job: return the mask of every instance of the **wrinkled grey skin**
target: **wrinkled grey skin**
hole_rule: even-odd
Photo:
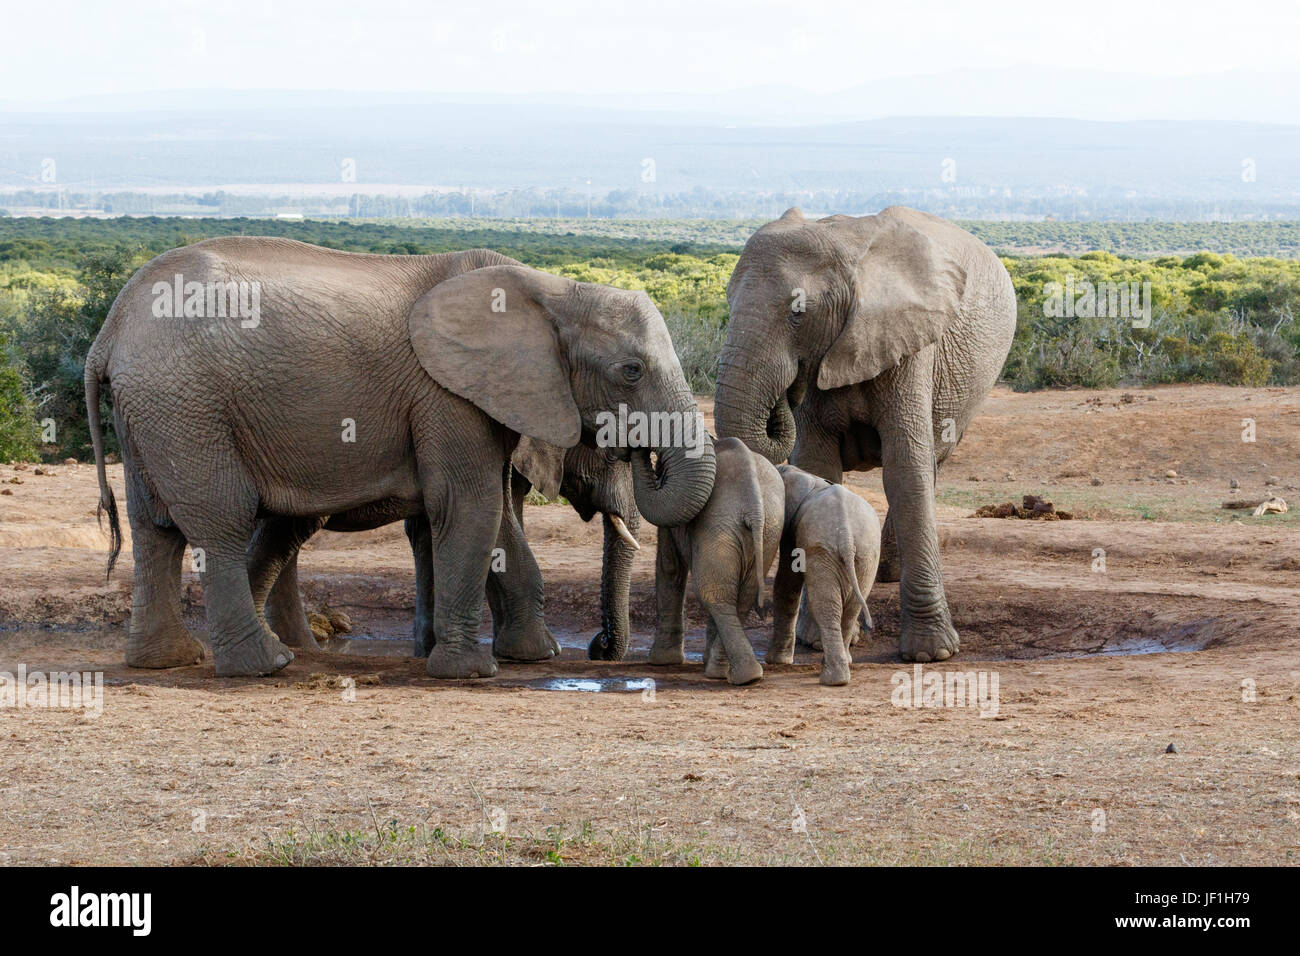
[[[528,553],[513,510],[503,506],[505,478],[520,433],[563,447],[595,442],[598,414],[626,406],[645,412],[698,414],[662,319],[646,295],[567,280],[521,266],[488,250],[427,256],[378,256],[343,253],[282,239],[222,238],[167,252],[140,268],[120,293],[87,358],[85,384],[102,504],[116,528],[116,505],[104,471],[98,411],[99,388],[108,383],[125,462],[136,582],[126,656],[133,666],[162,667],[193,663],[203,651],[180,623],[180,559],[186,542],[205,556],[202,582],[217,675],[264,675],[284,667],[294,656],[266,624],[264,602],[280,570],[325,514],[366,522],[423,516],[429,521],[435,577],[440,585],[427,673],[443,678],[490,676],[497,671],[490,649],[475,639],[493,545],[505,533],[518,554]],[[678,448],[654,449],[665,466],[658,480],[633,483],[639,511],[667,525],[688,521],[703,507],[713,484],[713,455],[709,445],[694,459]],[[153,314],[155,283],[170,284],[178,273],[186,283],[258,282],[261,320],[253,328],[229,317],[160,318]],[[354,441],[343,441],[346,419],[355,425]],[[249,549],[259,517],[266,523]]]
[[[689,572],[697,597],[709,615],[705,655],[705,676],[741,685],[760,680],[763,671],[743,630],[743,619],[751,607],[764,613],[764,578],[779,548],[782,525],[784,492],[781,477],[774,466],[733,438],[716,441],[716,477],[713,492],[707,504],[691,522],[679,527],[659,530],[656,563],[657,633],[648,658],[652,665],[683,664],[684,606],[686,580]],[[650,467],[644,455],[633,455],[633,471]]]
[[[629,463],[581,444],[565,450],[524,436],[514,452],[509,505],[522,529],[524,499],[533,486],[546,498],[565,497],[585,522],[601,513],[604,529],[601,600],[601,628],[588,647],[590,660],[620,660],[625,655],[630,635],[628,608],[631,567],[637,549],[616,531],[614,519],[620,519],[634,538],[641,519],[636,508]],[[520,556],[505,562],[505,571],[488,573],[487,594],[494,621],[493,656],[499,659],[532,660],[538,646],[537,634],[545,632],[552,647],[545,647],[544,659],[559,650],[541,619],[541,582],[523,573],[536,565]],[[416,571],[416,602],[413,632],[415,656],[426,657],[435,645],[433,559],[428,520],[419,516],[405,520],[406,533],[411,543]],[[274,633],[296,650],[314,651],[319,647],[307,624],[297,580],[297,551],[277,579],[266,604],[266,617]],[[329,530],[362,530],[332,518],[323,526]],[[498,537],[497,547],[508,548],[508,538]]]
[[[774,588],[774,634],[766,656],[767,663],[792,664],[796,617],[802,593],[806,598],[808,614],[824,653],[820,683],[833,686],[849,683],[851,661],[848,649],[860,615],[867,630],[872,626],[866,599],[876,575],[880,551],[881,525],[871,505],[842,485],[833,484],[787,464],[778,467],[784,484],[784,522]]]
[[[926,662],[947,659],[960,648],[943,588],[933,498],[937,467],[949,456],[1000,372],[1014,333],[1017,306],[1009,276],[991,249],[944,220],[903,207],[892,207],[874,216],[807,221],[796,208],[758,230],[747,242],[728,286],[729,330],[720,359],[714,418],[719,435],[739,438],[775,463],[785,460],[830,481],[840,483],[844,471],[881,468],[889,507],[885,536],[895,533],[900,569],[900,651],[904,659]]]

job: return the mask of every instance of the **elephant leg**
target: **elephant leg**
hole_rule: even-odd
[[[658,534],[655,581],[657,612],[656,635],[649,654],[649,663],[653,665],[672,665],[684,663],[684,608],[686,584],[689,566],[685,557],[678,548],[673,529],[661,528]]]
[[[823,645],[822,638],[813,615],[810,613],[808,604],[809,600],[806,588],[799,601],[796,629],[797,640],[799,644],[814,650],[821,650]]]
[[[181,531],[170,524],[160,524],[154,513],[154,503],[144,475],[138,470],[138,461],[129,439],[122,442],[128,518],[132,536],[133,570],[132,610],[128,627],[125,656],[129,667],[162,668],[194,664],[205,657],[204,646],[189,634],[183,623],[180,604],[182,562],[186,541]],[[115,413],[116,434],[128,435]]]
[[[539,567],[528,545],[515,509],[511,488],[511,466],[507,463],[505,473],[505,492],[494,557],[486,588],[494,619],[493,653],[497,658],[521,661],[542,661],[558,656],[561,648],[544,621],[544,588]]]
[[[180,530],[158,526],[149,516],[131,507],[128,499],[134,566],[132,609],[128,629],[125,658],[128,666],[144,668],[163,668],[190,665],[202,660],[206,654],[203,645],[189,634],[183,623],[179,601],[182,564],[186,541]]]
[[[255,605],[248,570],[248,544],[255,531],[258,497],[255,485],[236,463],[238,459],[232,448],[218,446],[209,448],[212,464],[206,487],[224,489],[220,503],[213,503],[209,497],[189,493],[183,488],[169,499],[185,502],[174,506],[172,515],[190,543],[204,591],[209,634],[217,676],[263,676],[281,669],[294,659],[294,654],[266,625]]]
[[[881,531],[880,555],[875,580],[882,583],[898,582],[900,577],[900,568],[897,542],[892,519],[894,510],[890,508],[887,512]]]
[[[260,521],[248,550],[248,573],[255,607],[268,627],[287,645],[309,652],[320,650],[319,646],[307,623],[298,583],[297,564],[300,548],[326,521],[322,518],[271,517]]]
[[[706,638],[703,659],[705,664],[704,671],[705,676],[710,679],[722,680],[727,679],[729,672],[729,662],[724,648],[718,640],[718,629],[711,615],[706,623]]]
[[[805,572],[794,568],[795,558],[791,548],[783,546],[779,555],[773,590],[774,622],[773,633],[765,659],[766,664],[793,664],[794,643],[796,638],[795,625],[805,581]]]
[[[711,602],[702,596],[702,601],[716,630],[716,638],[707,650],[706,677],[720,676],[724,674],[732,685],[746,685],[759,680],[763,674],[762,666],[755,657],[752,646],[745,634],[738,609],[728,604]]]
[[[434,617],[435,613],[435,591],[433,571],[433,550],[431,529],[427,516],[422,514],[405,519],[404,529],[412,551],[415,574],[415,612],[413,624],[413,652],[416,657],[427,658],[435,645]]]
[[[903,659],[924,662],[945,660],[957,652],[960,644],[945,597],[939,553],[934,501],[935,464],[929,381],[922,375],[922,369],[932,369],[932,357],[928,348],[896,368],[892,392],[908,398],[886,404],[876,424],[881,439],[884,487],[900,556],[900,652]]]
[[[467,487],[456,487],[454,510],[442,515],[437,509],[449,507],[453,497],[442,488],[427,486],[424,493],[433,540],[433,577],[437,584],[438,595],[434,608],[435,643],[429,654],[426,669],[430,676],[446,679],[461,679],[494,676],[498,669],[489,646],[478,641],[478,629],[492,554],[502,518],[502,497],[499,471],[491,477],[483,476]]]
[[[266,599],[264,610],[264,617],[269,627],[285,644],[310,654],[321,649],[309,626],[300,593],[297,569],[298,555],[296,550],[282,568]]]
[[[849,681],[848,633],[846,623],[856,616],[855,610],[856,602],[850,596],[847,607],[844,592],[846,586],[842,579],[839,557],[820,548],[809,552],[806,595],[809,615],[821,639],[823,659],[820,682],[832,686],[844,685]]]

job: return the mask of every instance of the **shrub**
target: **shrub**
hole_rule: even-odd
[[[22,372],[3,348],[4,342],[0,338],[0,461],[28,461],[37,459],[37,442],[39,438],[39,429],[31,402],[24,388]]]

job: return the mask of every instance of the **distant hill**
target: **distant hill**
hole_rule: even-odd
[[[907,116],[814,124],[730,122],[719,108],[671,111],[606,106],[515,102],[457,102],[365,94],[268,94],[267,105],[228,94],[198,98],[199,107],[177,109],[180,94],[160,95],[157,108],[0,112],[0,207],[105,208],[110,211],[209,214],[461,215],[460,199],[376,207],[351,196],[464,196],[465,215],[595,215],[765,217],[795,203],[815,211],[868,212],[897,201],[961,219],[1300,219],[1300,125],[1208,120],[1114,121],[1044,118]],[[106,207],[85,198],[124,192],[154,198]],[[227,195],[200,208],[191,199],[219,191]],[[261,208],[234,198],[261,196]]]

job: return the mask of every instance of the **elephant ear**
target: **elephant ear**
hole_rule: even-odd
[[[582,419],[572,393],[567,359],[561,346],[557,323],[563,319],[558,311],[575,283],[525,266],[499,265],[472,270],[439,283],[415,301],[408,318],[409,339],[422,367],[440,385],[470,401],[495,420],[524,435],[565,448],[579,442]]]
[[[540,494],[549,500],[554,500],[559,497],[563,476],[566,449],[525,436],[520,439],[512,459],[513,467],[523,475]]]
[[[842,332],[824,356],[818,375],[818,389],[827,390],[870,380],[939,339],[958,313],[966,281],[966,272],[940,244],[908,222],[879,216],[867,238],[867,247],[858,260],[854,282],[854,303]]]

